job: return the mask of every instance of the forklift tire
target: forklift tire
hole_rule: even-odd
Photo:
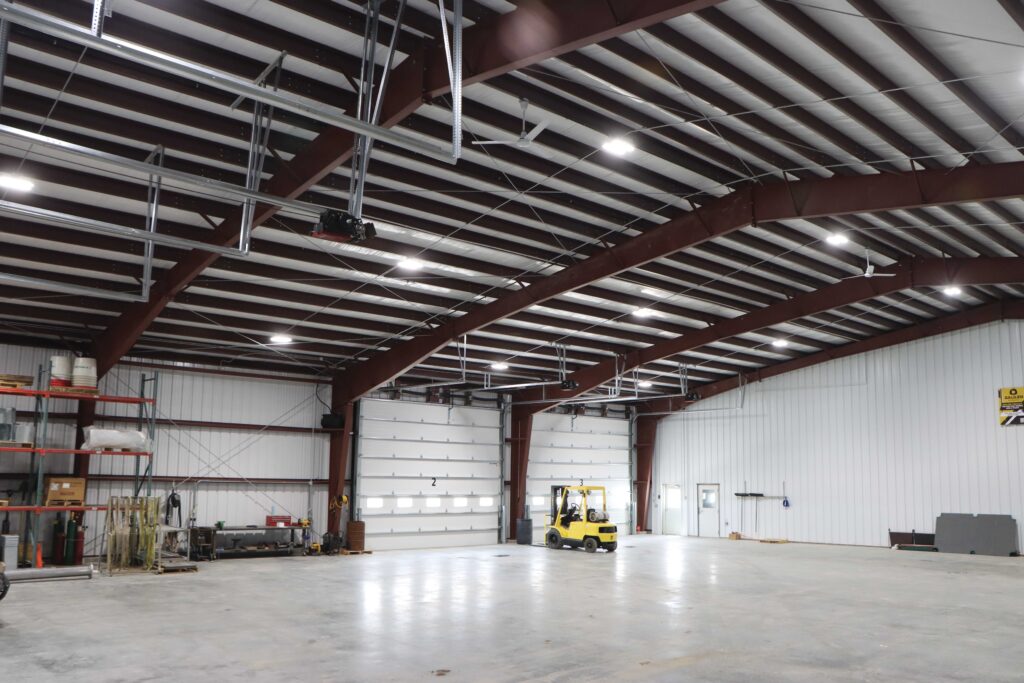
[[[604,547],[606,551],[610,553],[615,551],[617,548],[617,542],[613,542],[606,544]]]
[[[591,553],[595,553],[598,547],[598,542],[595,538],[589,537],[584,540],[583,546],[586,552]]]
[[[563,544],[559,532],[555,530],[550,530],[546,537],[546,544],[549,549],[561,549]]]

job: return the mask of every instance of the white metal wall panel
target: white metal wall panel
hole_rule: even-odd
[[[326,523],[326,486],[303,483],[238,483],[209,481],[218,478],[245,479],[327,479],[328,436],[313,432],[324,409],[307,383],[160,370],[156,417],[173,421],[193,421],[301,428],[309,432],[258,431],[224,428],[157,426],[153,475],[174,478],[188,514],[196,482],[203,480],[195,497],[198,523],[205,526],[221,520],[230,525],[259,524],[268,514],[289,514],[297,518],[312,514],[314,532],[323,533]],[[50,356],[60,351],[0,344],[0,372],[34,374],[39,364],[48,364]],[[100,383],[103,393],[137,396],[141,374],[153,375],[153,369],[122,365],[114,368]],[[104,505],[111,495],[131,495],[131,482],[93,481],[87,489],[87,503]],[[105,456],[91,458],[91,475],[133,475],[135,464],[133,459]],[[72,447],[74,435],[73,426],[65,421],[51,425],[49,443],[52,447]],[[98,549],[103,529],[102,512],[86,515],[88,553]],[[28,473],[29,455],[3,456],[0,472]],[[99,404],[100,415],[136,417],[137,405]],[[72,456],[48,456],[46,471],[65,474],[72,470]],[[16,405],[19,410],[33,410],[33,400],[0,396],[0,406]],[[51,412],[74,412],[78,405],[73,401],[52,401]],[[165,496],[173,484],[166,482],[155,484],[154,495]],[[98,425],[131,429],[126,423],[97,421]],[[0,491],[18,485],[0,476]],[[322,389],[324,401],[329,401],[329,391]],[[11,518],[17,529],[20,514]]]
[[[547,413],[534,415],[527,483],[527,504],[531,509],[535,539],[540,539],[545,517],[550,507],[550,486],[558,484],[576,484],[606,486],[610,519],[619,527],[619,533],[632,533],[631,515],[632,505],[630,424],[627,419]]]
[[[358,514],[366,524],[367,548],[379,550],[492,544],[498,541],[502,483],[500,413],[494,409],[459,407],[403,401],[364,400],[360,404],[360,419],[356,469]]]
[[[701,402],[698,409],[664,419],[658,429],[655,469],[655,495],[667,484],[681,484],[687,497],[689,534],[695,534],[695,493],[698,482],[722,484],[722,534],[735,530],[754,536],[839,544],[887,545],[887,529],[934,531],[935,517],[943,512],[1011,514],[1024,526],[1024,428],[998,426],[995,395],[999,387],[1024,385],[1024,322],[1010,321],[978,327],[827,363],[748,386],[744,400],[736,391]],[[781,495],[783,482],[792,505],[787,511],[779,501],[742,502],[733,494],[745,490]],[[654,508],[655,531],[661,530],[661,508]],[[759,505],[757,529],[753,524],[753,505]]]

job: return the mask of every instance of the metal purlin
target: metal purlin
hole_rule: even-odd
[[[450,83],[452,100],[452,160],[456,161],[461,158],[462,134],[463,28],[463,0],[453,0],[453,24],[451,44],[449,44],[447,16],[443,0],[438,0],[438,4],[442,34],[442,41],[444,46]]]

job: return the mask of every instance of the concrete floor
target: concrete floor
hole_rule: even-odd
[[[1024,677],[1024,561],[859,548],[654,537],[625,538],[616,554],[511,546],[387,553],[356,557],[231,560],[202,565],[199,574],[127,576],[45,584],[16,584],[0,608],[0,681],[150,681],[235,680],[403,681],[407,680],[502,681],[653,680],[664,681],[1021,681]]]

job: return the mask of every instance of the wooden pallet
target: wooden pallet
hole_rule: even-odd
[[[785,539],[763,539],[759,541],[762,543],[775,544],[785,544],[790,542]]]
[[[355,551],[347,549],[341,549],[340,552],[341,555],[368,555],[373,553],[373,551],[366,550],[360,551]]]
[[[19,389],[29,387],[33,384],[35,380],[32,376],[5,374],[0,374],[0,387],[5,388]]]
[[[80,507],[84,506],[84,501],[68,499],[60,499],[62,500],[47,501],[43,507]]]
[[[80,394],[85,395],[92,395],[94,396],[99,395],[99,390],[95,388],[91,389],[76,387],[51,387],[48,390],[52,393]]]
[[[0,441],[0,448],[23,448],[30,449],[34,447],[34,444],[30,442],[2,441]]]

